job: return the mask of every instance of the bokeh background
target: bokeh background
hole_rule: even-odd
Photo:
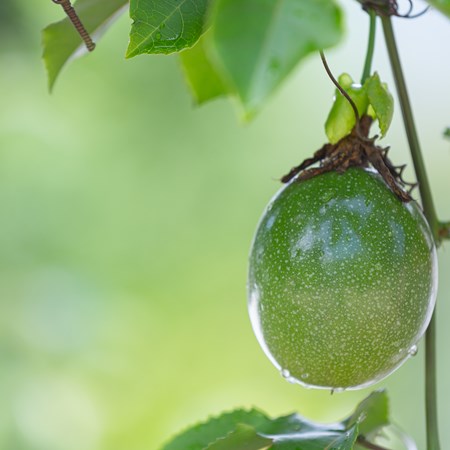
[[[313,420],[334,421],[344,417],[371,389],[339,394],[308,390],[285,382],[264,356],[253,335],[246,311],[247,256],[254,229],[265,204],[278,188],[277,178],[324,143],[323,125],[334,91],[316,55],[303,63],[252,124],[240,124],[233,104],[223,99],[195,109],[174,56],[144,56],[124,61],[130,19],[125,14],[106,34],[93,54],[73,62],[65,69],[52,95],[47,92],[45,71],[40,58],[40,29],[63,16],[61,9],[50,1],[0,0],[0,449],[11,450],[156,450],[175,432],[212,414],[238,407],[256,406],[273,416],[297,411]],[[449,187],[450,143],[442,138],[443,128],[450,125],[448,45],[450,38],[450,23],[434,11],[418,19],[394,21],[438,210],[442,219],[450,219]],[[425,448],[423,408],[423,347],[417,355],[379,386],[389,390],[393,419],[416,439],[419,448]],[[450,257],[448,245],[441,250],[438,332],[440,420],[442,442],[449,442],[450,357],[448,351],[450,306]],[[356,2],[341,1],[347,12],[347,35],[339,48],[327,52],[332,71],[360,76],[365,50],[367,19]],[[393,125],[385,142],[392,145],[392,157],[397,163],[410,161],[398,107]],[[383,42],[379,34],[374,66],[394,90]]]

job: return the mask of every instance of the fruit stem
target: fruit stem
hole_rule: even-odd
[[[439,233],[440,225],[436,213],[417,134],[407,90],[390,17],[382,15],[381,18],[385,40],[395,81],[410,149],[418,182],[424,213],[430,225],[435,241],[439,243]],[[426,332],[425,343],[426,358],[425,377],[426,425],[428,450],[440,450],[438,428],[436,366],[436,315],[435,313]]]
[[[377,15],[373,9],[369,9],[368,12],[370,21],[369,24],[369,32],[368,45],[366,55],[365,62],[361,79],[361,85],[364,85],[365,81],[370,77],[375,45],[376,25],[376,21]]]

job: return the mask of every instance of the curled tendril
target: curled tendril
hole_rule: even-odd
[[[373,10],[377,15],[384,16],[393,16],[410,19],[416,18],[423,15],[429,10],[428,6],[423,10],[417,14],[413,14],[414,5],[412,0],[407,0],[409,7],[407,12],[403,14],[399,12],[399,5],[397,0],[358,0],[362,7],[366,11]]]

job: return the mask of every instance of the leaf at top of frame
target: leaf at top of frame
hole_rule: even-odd
[[[194,47],[184,50],[179,54],[182,68],[187,82],[194,98],[196,104],[200,105],[208,101],[228,94],[228,90],[213,64],[205,48],[205,42],[208,32],[199,39]]]
[[[236,94],[249,118],[257,112],[268,98],[280,85],[300,61],[310,54],[338,43],[343,33],[342,12],[333,0],[218,0],[212,12],[211,44],[216,58],[217,66],[232,92]]]
[[[170,54],[192,46],[196,43],[205,30],[208,0],[130,0],[130,15],[133,20],[130,36],[130,40],[126,55],[128,59],[141,54]]]

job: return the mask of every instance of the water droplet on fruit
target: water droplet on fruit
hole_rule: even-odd
[[[307,379],[309,376],[309,374],[307,373],[303,373],[301,376],[302,379]]]
[[[280,372],[283,378],[288,379],[290,378],[290,374],[289,370],[284,369],[283,368]]]
[[[408,354],[412,357],[416,355],[418,351],[418,349],[417,345],[414,345],[410,347],[408,351]]]
[[[335,388],[332,388],[331,391],[331,395],[333,395],[335,393],[341,393],[345,391],[345,388],[339,387]]]

